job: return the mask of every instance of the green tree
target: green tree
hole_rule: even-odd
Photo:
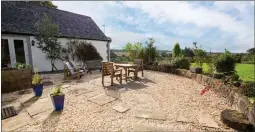
[[[116,58],[117,56],[111,49],[110,51],[110,57],[112,58]]]
[[[43,6],[45,6],[53,8],[57,8],[56,4],[55,6],[51,1],[28,1],[28,2],[36,4]]]
[[[140,53],[144,51],[143,50],[142,43],[138,42],[135,44],[129,43],[128,42],[124,48],[124,52],[125,51],[129,53],[129,59],[132,60],[136,58],[139,58],[140,57],[142,53]]]
[[[168,57],[168,54],[165,52],[161,52],[161,56],[165,58],[166,57]]]
[[[180,57],[182,53],[181,50],[179,43],[178,42],[174,45],[173,52],[173,58],[178,57]]]
[[[255,48],[251,48],[246,51],[250,54],[255,54]]]
[[[145,59],[144,57],[145,61],[151,62],[154,62],[157,55],[157,50],[155,46],[154,48],[153,44],[155,43],[155,40],[153,38],[149,38],[148,42],[147,40],[146,42],[147,46],[145,48]]]
[[[142,45],[142,43],[138,42],[137,43],[133,45],[134,51],[134,55],[135,53],[134,58],[139,58],[139,54],[143,48]]]
[[[184,56],[187,57],[193,57],[194,55],[194,53],[192,49],[190,48],[185,47],[183,51]]]
[[[132,60],[134,59],[134,47],[132,43],[127,43],[125,47],[124,46],[124,50],[126,53],[127,51],[129,55],[129,59]]]
[[[195,64],[201,67],[202,67],[203,64],[205,60],[204,61],[206,54],[206,52],[200,48],[203,46],[201,45],[199,49],[197,46],[197,42],[193,42],[194,48],[193,47],[194,56]]]
[[[65,47],[62,47],[62,55],[61,53],[63,59],[64,58],[66,60],[70,60],[70,56],[71,58],[74,62],[75,58],[76,50],[75,52],[76,47],[79,43],[80,42],[76,39],[72,39],[74,40],[69,40],[71,41],[67,42]]]
[[[58,25],[57,24],[53,24],[50,19],[46,14],[44,14],[41,20],[36,23],[37,32],[38,34],[35,38],[37,39],[38,43],[38,48],[42,50],[43,53],[46,53],[46,57],[51,60],[52,71],[57,70],[58,70],[55,66],[55,61],[56,59],[60,59],[63,60],[61,57],[61,49],[62,49],[61,45],[58,41],[58,37],[57,37],[59,29]]]
[[[89,60],[103,60],[102,58],[95,47],[90,43],[86,41],[81,41],[76,47],[75,51],[78,60],[81,61],[85,62]]]

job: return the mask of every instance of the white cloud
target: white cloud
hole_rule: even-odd
[[[236,19],[225,13],[219,11],[226,9],[233,8],[237,9],[241,12],[245,12],[249,3],[247,2],[242,2],[238,3],[234,2],[215,2],[214,6],[216,6],[218,10],[214,9],[210,9],[202,6],[195,8],[190,4],[186,2],[178,2],[170,1],[172,2],[164,1],[157,2],[151,1],[142,2],[136,1],[130,1],[128,2],[123,2],[123,4],[131,8],[139,9],[146,13],[151,17],[159,21],[167,21],[171,23],[180,24],[195,24],[197,27],[197,29],[195,30],[186,29],[186,31],[176,32],[178,33],[192,36],[193,33],[199,32],[199,28],[217,28],[221,30],[223,34],[236,35],[235,40],[236,40],[235,44],[243,45],[242,49],[253,46],[254,42],[254,24],[253,24],[247,25],[247,22],[241,21],[237,21]],[[249,23],[254,23],[254,16],[248,15],[251,19],[253,16],[253,22]],[[200,32],[204,32],[201,29]]]
[[[216,1],[218,2],[214,2],[214,6],[219,10],[223,10],[224,12],[224,10],[235,9],[239,10],[240,12],[245,11],[250,4],[249,2],[245,1]]]
[[[214,2],[213,6],[209,8],[209,7],[198,5],[199,6],[194,6],[190,3],[182,1],[181,2],[171,1],[127,1],[123,2],[103,1],[77,1],[73,2],[61,1],[53,1],[59,8],[65,10],[89,16],[95,21],[100,28],[105,24],[106,35],[112,38],[112,48],[122,48],[122,46],[128,42],[141,42],[149,36],[153,36],[159,44],[157,45],[162,49],[171,49],[173,44],[177,41],[184,44],[183,48],[188,45],[194,41],[200,40],[201,42],[206,44],[210,47],[218,50],[221,49],[221,45],[229,40],[234,42],[226,46],[238,47],[238,50],[245,50],[254,46],[254,13],[249,10],[252,5],[254,10],[254,2]],[[211,40],[209,35],[207,38],[200,38],[211,29],[219,29],[222,36],[219,37],[217,41]],[[126,24],[135,26],[137,30],[142,31],[147,33],[138,33],[115,23],[118,20]],[[152,27],[157,30],[157,26],[168,23],[163,30],[173,32],[176,36],[169,36],[162,31],[152,30]],[[127,14],[125,8],[127,7],[137,9],[141,13],[133,15]],[[233,9],[238,10],[237,14],[228,14],[227,11],[231,11]],[[167,25],[177,25],[173,28],[167,27]],[[193,28],[184,26],[190,24],[195,25],[191,27]],[[155,20],[156,24],[152,25],[151,20]],[[214,34],[210,35],[214,37]]]
[[[222,31],[238,33],[241,32],[246,32],[249,28],[245,26],[242,22],[235,21],[234,19],[227,15],[223,13],[205,8],[204,7],[194,8],[189,4],[186,2],[162,1],[158,2],[150,1],[131,1],[127,2],[122,3],[128,6],[128,7],[141,9],[143,11],[149,14],[150,16],[151,17],[156,19],[160,21],[167,21],[173,23],[183,23],[185,24],[190,23],[194,24],[199,27],[207,27],[212,28],[216,27],[221,29]]]

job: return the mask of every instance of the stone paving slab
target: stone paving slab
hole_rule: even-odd
[[[129,108],[123,104],[119,104],[115,106],[112,108],[118,112],[123,113],[129,110],[131,108]]]
[[[41,94],[43,95],[38,97],[33,94],[35,93],[29,93],[31,94],[25,94],[18,98],[18,99],[22,104],[23,105],[26,103],[31,102],[35,102],[36,100],[44,98],[50,96],[46,94]]]
[[[137,132],[166,132],[171,131],[166,128],[167,127],[154,126],[156,125],[151,125],[145,124],[147,125],[136,124],[138,125],[134,125],[134,131]]]
[[[104,94],[99,94],[101,95],[98,95],[88,99],[89,100],[94,103],[98,104],[99,105],[103,105],[111,102],[117,99],[112,97],[111,97]]]
[[[200,111],[198,114],[198,119],[199,123],[201,126],[215,128],[219,128],[218,124],[214,121],[213,117],[208,114],[205,112]]]
[[[36,123],[28,114],[27,112],[22,112],[17,115],[3,120],[2,121],[2,130],[5,131],[12,131],[21,127],[26,126],[24,125],[34,124]]]
[[[36,115],[32,116],[34,120],[38,123],[42,123],[43,122],[47,119],[49,118],[53,111],[54,112],[53,110],[52,110],[47,110],[47,111],[40,113]]]
[[[195,113],[191,110],[183,110],[177,114],[177,115],[176,121],[178,122],[189,123],[197,123],[196,114],[193,114]]]
[[[188,117],[183,115],[179,115],[176,120],[178,122],[191,123],[195,123],[191,120],[192,119]]]
[[[101,93],[95,92],[87,92],[89,93],[85,93],[84,95],[89,98],[99,95]]]
[[[39,113],[43,112],[50,109],[53,109],[53,105],[50,97],[46,97],[48,98],[43,98],[38,100],[26,108],[26,109],[31,116],[32,116]]]
[[[136,111],[135,114],[136,117],[150,119],[162,120],[166,120],[166,118],[163,112],[156,112],[142,111]]]

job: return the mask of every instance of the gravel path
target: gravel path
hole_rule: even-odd
[[[117,85],[113,87],[108,87],[108,91],[102,87],[101,82],[100,74],[96,74],[91,77],[88,76],[89,80],[84,79],[81,83],[72,83],[71,87],[63,89],[66,94],[64,111],[58,115],[52,115],[43,122],[38,124],[28,125],[17,129],[17,131],[134,131],[136,125],[146,125],[163,127],[173,131],[199,131],[203,130],[210,131],[233,131],[223,125],[220,120],[220,113],[222,110],[230,108],[227,104],[225,98],[218,97],[214,93],[210,91],[201,96],[200,91],[205,87],[193,80],[171,74],[149,71],[145,71],[145,77],[141,78],[134,82],[130,82],[121,86]],[[138,118],[134,116],[137,111],[157,111],[165,114],[166,120],[158,120]],[[219,128],[202,127],[199,123],[198,118],[198,113],[202,111],[205,112],[211,116],[219,126]],[[97,95],[103,93],[105,93],[111,96],[118,98],[116,101],[100,106],[88,100],[91,96]],[[111,108],[119,104],[123,104],[131,109],[123,113],[119,113]],[[93,92],[85,94],[76,95],[69,91],[84,88]],[[180,114],[189,117],[189,122],[177,122],[176,120]],[[55,80],[55,82],[61,82],[60,75],[50,75],[51,79]],[[1,95],[4,100],[8,100],[7,96],[15,97],[15,93]],[[109,80],[106,80],[105,85],[110,85]],[[44,90],[44,94],[48,93],[49,90]]]

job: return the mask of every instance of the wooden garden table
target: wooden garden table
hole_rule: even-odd
[[[117,70],[120,66],[121,67],[125,70],[125,80],[127,83],[127,77],[128,79],[127,72],[128,68],[132,68],[136,69],[139,65],[135,64],[122,64],[116,63],[114,64]],[[135,80],[137,77],[138,76],[135,76]],[[136,74],[135,73],[135,75],[136,75]]]

